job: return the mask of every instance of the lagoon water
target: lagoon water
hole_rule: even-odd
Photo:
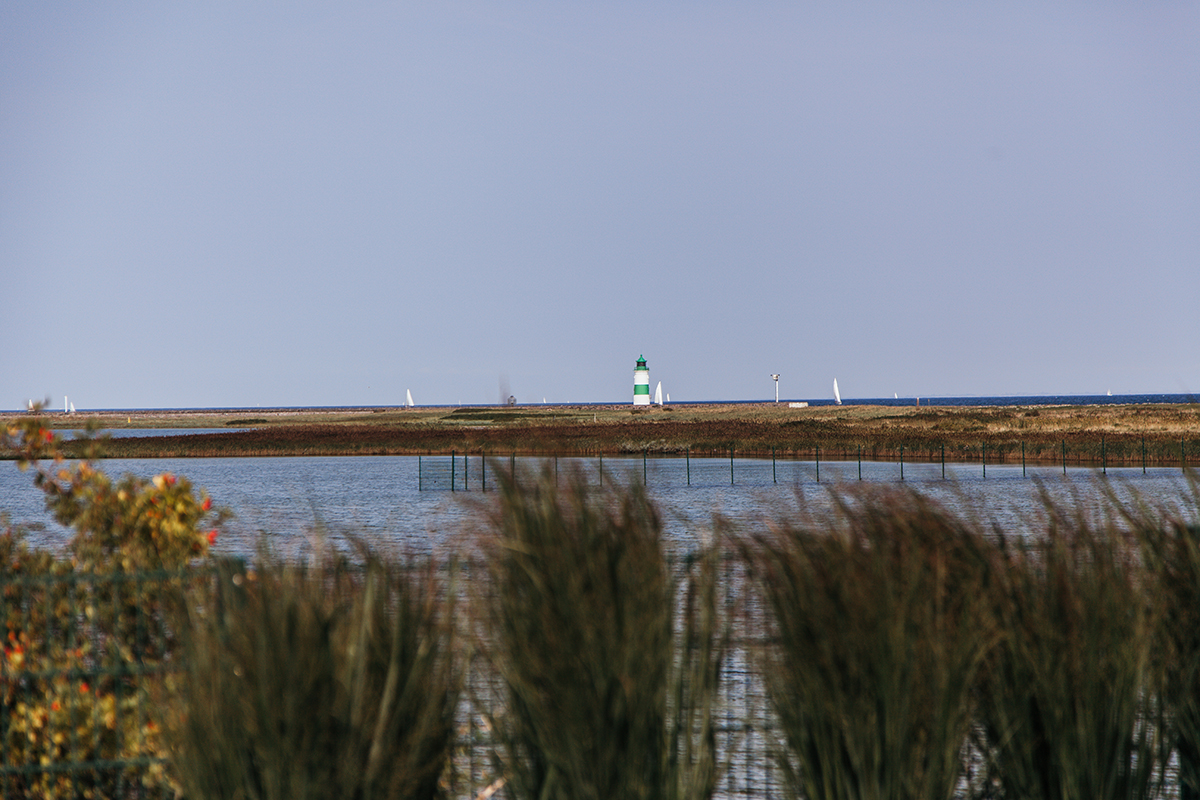
[[[1013,532],[1027,530],[1042,508],[1042,494],[1092,514],[1105,507],[1105,491],[1167,505],[1195,520],[1200,517],[1188,480],[1178,468],[1109,468],[1105,478],[1098,469],[1044,466],[997,465],[949,464],[932,463],[861,462],[849,461],[738,459],[731,465],[729,458],[629,458],[515,459],[518,470],[556,469],[563,478],[572,469],[582,469],[592,482],[611,481],[643,480],[661,510],[671,542],[686,550],[710,534],[715,514],[747,527],[807,512],[827,520],[832,510],[831,492],[884,487],[911,489],[990,526]],[[113,477],[128,473],[148,477],[167,471],[187,478],[236,515],[221,533],[219,551],[251,554],[261,534],[282,553],[301,551],[322,531],[338,540],[354,535],[374,544],[422,551],[446,547],[481,523],[481,505],[493,498],[496,478],[491,470],[510,466],[507,459],[491,464],[487,476],[481,476],[481,459],[473,456],[465,466],[461,456],[454,462],[454,493],[450,489],[450,457],[364,456],[254,458],[105,460],[99,465]],[[29,472],[21,473],[13,462],[0,463],[0,511],[27,527],[30,544],[59,548],[70,534],[50,518]]]

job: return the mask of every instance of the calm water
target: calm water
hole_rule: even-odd
[[[320,529],[338,538],[352,534],[373,542],[420,550],[444,547],[479,523],[480,505],[495,495],[481,492],[480,460],[472,457],[467,467],[465,492],[462,457],[454,463],[456,492],[449,492],[449,458],[388,457],[321,457],[107,460],[101,466],[112,476],[131,473],[147,477],[167,471],[187,477],[236,515],[219,540],[220,550],[250,553],[259,534],[268,535],[274,546],[287,553],[304,547]],[[940,463],[907,463],[902,470],[898,463],[862,462],[862,483],[857,462],[776,461],[768,459],[736,459],[731,487],[730,459],[670,458],[643,460],[637,457],[603,459],[604,481],[645,479],[651,495],[660,506],[671,539],[685,549],[709,534],[714,515],[722,515],[742,525],[754,525],[802,512],[828,516],[831,490],[868,484],[912,488],[957,511],[1010,530],[1026,529],[1041,507],[1041,489],[1057,500],[1090,510],[1101,508],[1105,481],[1098,470],[1087,468],[1030,467],[1023,476],[1021,465],[987,465],[986,477],[980,464],[946,464],[944,480]],[[21,473],[12,462],[0,462],[0,511],[31,527],[31,543],[59,547],[69,534],[48,516],[30,473]],[[1178,469],[1151,469],[1144,475],[1139,468],[1108,469],[1107,484],[1126,497],[1134,493],[1153,502],[1168,504],[1197,519],[1187,481]],[[600,479],[597,459],[559,458],[556,465],[562,476],[575,467],[586,470],[594,482]],[[555,460],[517,459],[518,468],[554,467]],[[494,488],[495,480],[489,473],[487,489]]]

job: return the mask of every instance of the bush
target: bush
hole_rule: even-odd
[[[85,459],[68,465],[62,455],[60,439],[44,428],[40,416],[34,413],[5,428],[0,446],[24,468],[35,467],[34,483],[45,493],[47,505],[59,522],[75,530],[64,557],[29,550],[11,526],[0,537],[0,617],[3,621],[4,656],[0,668],[0,738],[4,749],[0,785],[5,797],[121,797],[170,784],[164,768],[165,753],[150,699],[175,643],[166,613],[178,601],[185,580],[179,570],[204,558],[217,533],[208,528],[222,517],[187,481],[165,473],[149,480],[128,476],[115,483]]]

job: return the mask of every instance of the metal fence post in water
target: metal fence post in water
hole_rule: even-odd
[[[1102,457],[1102,474],[1106,476],[1106,448],[1105,437],[1102,433],[1101,445]]]
[[[481,491],[486,493],[486,452],[481,450]]]
[[[602,452],[599,455],[599,480],[600,486],[603,486],[603,457]]]
[[[1141,450],[1142,460],[1143,474],[1146,475],[1146,457],[1145,438],[1144,434],[1141,438]]]
[[[1065,438],[1062,442],[1062,467],[1063,475],[1066,476],[1066,457]]]
[[[730,450],[730,466],[731,486],[735,485],[734,484],[734,449],[731,443]]]
[[[451,492],[455,491],[455,474],[456,458],[456,454],[453,449],[451,452]]]
[[[941,444],[941,463],[942,479],[945,480],[945,446],[943,441]]]
[[[816,476],[816,480],[819,484],[820,480],[820,457],[819,444],[815,446],[815,454]]]
[[[902,443],[900,446],[900,457],[899,461],[900,473],[900,480],[903,481],[904,479],[904,446]]]
[[[687,481],[687,485],[690,486],[690,445],[685,447],[685,458]]]
[[[986,479],[986,441],[982,446],[982,474],[984,479]]]
[[[772,465],[773,483],[777,483],[775,450],[774,445],[772,448]]]
[[[1023,439],[1021,443],[1022,463],[1022,473],[1023,477],[1026,477],[1026,466],[1025,445]]]
[[[423,490],[422,479],[422,460],[420,455],[418,455],[418,490],[419,492]]]
[[[647,448],[643,448],[643,485],[645,486],[647,483]]]
[[[862,479],[862,448],[861,444],[857,447],[858,457],[858,480],[861,481]]]

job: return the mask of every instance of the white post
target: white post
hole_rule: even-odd
[[[775,402],[778,403],[779,401],[779,383],[780,374],[772,374],[771,377],[775,383]]]

